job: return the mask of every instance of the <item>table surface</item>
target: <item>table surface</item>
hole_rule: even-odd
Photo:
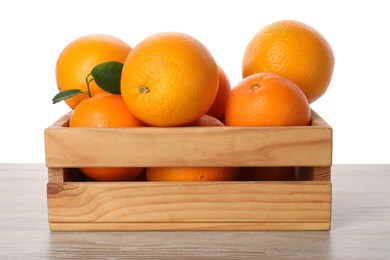
[[[67,258],[82,259],[126,259],[130,258],[141,259],[194,259],[198,258],[215,259],[330,259],[390,259],[390,165],[333,165],[332,172],[333,201],[332,206],[332,227],[330,231],[244,231],[210,231],[116,232],[50,232],[48,227],[46,191],[47,171],[43,164],[0,164],[0,259],[63,259]]]

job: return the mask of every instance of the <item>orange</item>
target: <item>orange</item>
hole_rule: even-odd
[[[242,180],[253,181],[282,181],[287,180],[293,178],[294,173],[295,169],[294,167],[242,167],[240,170],[240,179]]]
[[[133,116],[124,103],[122,97],[118,95],[107,93],[99,93],[92,97],[84,100],[74,109],[70,118],[69,127],[140,127],[144,125],[143,123]],[[141,174],[143,168],[133,167],[127,167],[123,168],[82,168],[80,169],[84,174],[97,181],[126,181],[133,180]]]
[[[227,126],[302,126],[310,124],[311,112],[309,104],[302,90],[293,82],[286,78],[273,73],[256,73],[244,79],[235,86],[229,96],[226,109],[225,122]]]
[[[233,181],[237,179],[239,174],[239,167],[150,167],[152,168],[147,168],[146,175],[148,181]],[[207,126],[225,126],[219,120],[213,117],[208,115],[204,115],[198,120],[194,122],[191,126],[200,126],[198,127]]]
[[[219,76],[216,62],[208,50],[201,42],[186,34],[173,32],[169,33],[159,33],[148,37],[135,46],[127,58],[124,64],[121,77],[121,92],[125,102],[133,114],[142,121],[153,126],[174,126],[185,125],[198,119],[209,110],[217,94]]]
[[[184,167],[180,168],[170,167],[154,167],[150,168],[147,168],[146,175],[148,181],[233,181],[237,179],[239,172],[239,168],[231,167]]]
[[[98,168],[81,168],[79,169],[83,172],[82,173],[96,181],[131,181],[135,180],[138,176],[140,176],[144,168],[134,167],[124,168],[126,167],[109,167],[105,168],[101,167],[96,167]]]
[[[123,41],[113,36],[100,34],[93,35],[89,35],[78,38],[71,42],[63,49],[58,58],[56,65],[56,80],[59,91],[62,91],[72,89],[79,89],[84,92],[87,92],[86,78],[95,66],[105,62],[114,61],[123,63],[131,50],[131,47]],[[85,94],[80,94],[65,100],[66,104],[73,109],[75,108],[79,102],[89,96]],[[92,96],[100,92],[104,91],[98,87],[93,80],[90,84],[90,91]]]
[[[212,116],[222,121],[224,120],[225,115],[225,111],[227,99],[231,90],[231,85],[227,75],[226,74],[220,66],[218,66],[219,76],[219,83],[217,95],[211,107],[208,111],[207,114]]]
[[[327,40],[317,31],[313,28],[303,23],[289,20],[283,20],[271,24],[265,27],[254,36],[249,43],[244,54],[242,70],[243,78],[258,72],[273,72],[286,77],[293,81],[302,89],[310,104],[323,95],[327,89],[332,77],[334,66],[334,55],[331,47]]]

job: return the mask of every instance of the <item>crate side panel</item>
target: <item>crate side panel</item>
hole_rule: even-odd
[[[182,222],[329,222],[330,218],[331,196],[330,182],[254,182],[242,183],[238,182],[198,183],[171,183],[167,182],[155,183],[79,183],[73,182],[48,184],[48,196],[49,218],[50,222],[78,222],[101,223],[114,222]]]
[[[64,182],[64,169],[62,168],[48,168],[48,181],[51,182]]]
[[[331,167],[314,167],[314,180],[317,181],[331,181]]]
[[[331,181],[331,167],[326,166],[324,167],[297,167],[296,175],[295,178],[296,180],[305,181]]]
[[[331,152],[332,146],[331,129],[318,127],[291,127],[269,128],[204,127],[200,128],[185,128],[101,129],[80,129],[58,128],[45,130],[46,150],[46,163],[48,167],[118,167],[189,166],[331,166]]]

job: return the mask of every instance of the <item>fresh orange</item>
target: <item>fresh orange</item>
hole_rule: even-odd
[[[245,78],[233,88],[229,96],[226,109],[225,122],[227,126],[302,126],[310,124],[311,112],[309,104],[302,90],[293,82],[286,78],[273,73],[257,73]]]
[[[69,127],[139,127],[144,125],[143,123],[133,116],[124,103],[122,97],[118,95],[107,93],[99,93],[92,97],[84,100],[74,109],[70,118]],[[133,180],[141,174],[143,168],[134,167],[127,167],[123,168],[82,168],[80,169],[84,174],[97,181],[124,181]]]
[[[131,48],[127,43],[111,35],[96,34],[94,35],[89,35],[78,38],[71,42],[63,49],[58,58],[56,65],[56,78],[58,89],[61,91],[72,89],[79,89],[84,92],[87,92],[86,78],[95,66],[105,62],[114,61],[123,63],[130,52]],[[80,101],[88,97],[88,95],[82,94],[77,95],[64,101],[73,109],[74,109]],[[92,96],[100,92],[104,91],[98,87],[94,81],[90,81],[90,91]]]
[[[148,181],[233,181],[237,179],[239,174],[239,167],[151,167],[147,168],[146,175]],[[219,120],[213,117],[208,115],[204,115],[198,120],[191,124],[191,126],[200,126],[198,127],[207,126],[225,126]]]
[[[148,37],[135,46],[127,58],[124,64],[121,77],[121,92],[125,102],[133,114],[142,121],[153,126],[174,126],[185,125],[198,119],[209,110],[217,94],[219,76],[216,62],[208,50],[201,42],[186,34],[170,32],[172,33],[159,33]]]
[[[153,167],[147,168],[146,175],[148,181],[233,181],[237,179],[239,172],[239,168],[231,167],[183,167],[179,168],[171,167]]]
[[[121,167],[109,167],[105,168],[101,167],[97,167],[95,168],[81,168],[79,169],[83,172],[82,173],[96,181],[131,181],[135,180],[138,176],[140,176],[144,168],[134,167],[127,167],[129,168]]]
[[[303,91],[310,104],[323,95],[327,89],[332,77],[334,66],[334,55],[331,47],[327,40],[317,31],[313,28],[303,23],[290,20],[283,20],[271,24],[265,27],[256,34],[249,43],[244,54],[243,63],[243,78],[258,72],[273,72],[286,77],[295,82]]]
[[[225,111],[227,99],[231,90],[231,85],[227,75],[226,74],[220,66],[218,66],[219,76],[219,83],[217,95],[211,107],[208,111],[207,114],[212,116],[222,121],[224,120],[225,115]]]
[[[240,180],[251,181],[282,181],[287,180],[293,178],[294,173],[295,169],[294,167],[242,167],[240,170]]]

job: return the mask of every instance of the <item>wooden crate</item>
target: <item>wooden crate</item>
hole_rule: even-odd
[[[47,187],[49,226],[52,231],[81,230],[252,230],[329,230],[331,222],[331,201],[332,129],[319,115],[312,111],[312,126],[278,127],[174,127],[166,128],[154,127],[132,128],[67,128],[70,113],[64,116],[45,130],[46,162],[48,169],[48,182]],[[76,168],[81,167],[119,167],[122,166],[150,167],[155,166],[296,166],[295,180],[287,181],[181,182],[150,182],[144,181],[122,182],[95,182],[86,180]]]

